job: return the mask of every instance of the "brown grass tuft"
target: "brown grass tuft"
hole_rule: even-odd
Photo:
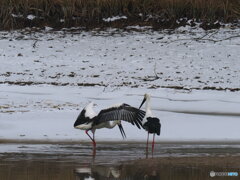
[[[48,25],[54,27],[86,26],[104,26],[113,25],[116,23],[107,23],[102,20],[104,18],[119,15],[124,15],[128,17],[128,19],[120,22],[124,25],[131,23],[148,24],[159,26],[161,27],[165,24],[176,26],[176,21],[182,18],[189,19],[194,19],[197,21],[212,23],[216,21],[227,22],[232,22],[239,19],[240,15],[240,0],[0,0],[0,29],[10,29],[37,26],[39,27]],[[31,20],[26,17],[31,14],[37,17],[35,19]]]

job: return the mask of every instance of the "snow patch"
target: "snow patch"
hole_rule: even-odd
[[[31,14],[27,16],[27,19],[32,20],[36,18],[36,16]]]
[[[123,19],[127,19],[127,17],[125,16],[115,16],[113,17],[103,18],[103,21],[107,22],[111,22]]]

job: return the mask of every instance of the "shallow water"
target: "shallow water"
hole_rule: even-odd
[[[98,144],[95,157],[93,154],[91,144],[0,144],[0,180],[9,180],[13,179],[22,180],[32,179],[51,180],[55,180],[68,179],[72,180],[97,179],[101,180],[106,179],[120,179],[124,180],[141,179],[178,179],[182,180],[191,179],[208,179],[210,171],[221,172],[240,172],[240,145],[220,145],[176,144],[156,144],[154,155],[150,153],[146,157],[146,149],[145,144],[139,144],[135,143],[127,144],[109,144]],[[236,177],[224,177],[224,179],[236,179]]]

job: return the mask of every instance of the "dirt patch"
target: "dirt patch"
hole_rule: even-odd
[[[77,86],[75,85],[82,87],[91,87],[96,86],[107,87],[108,85],[101,83],[79,83],[75,84],[71,83],[51,82],[43,82],[25,81],[0,81],[0,84],[18,85],[21,86],[40,85],[44,84],[48,85],[59,86]],[[240,88],[226,88],[209,86],[201,87],[202,88],[194,87],[190,88],[183,86],[164,86],[156,85],[152,85],[146,88],[151,89],[166,88],[180,90],[185,90],[189,91],[194,90],[208,90],[225,91],[229,91],[233,92],[240,91]],[[132,85],[132,83],[130,82],[124,82],[116,86],[118,87],[122,87],[129,86],[132,88],[137,88],[142,86],[140,85],[136,85],[138,84]]]
[[[52,82],[41,82],[25,81],[0,81],[0,84],[6,84],[15,85],[24,86],[35,85],[39,85],[43,84],[57,86],[62,86],[73,85],[75,84],[68,83]],[[96,83],[77,83],[77,86],[105,86],[107,85]]]

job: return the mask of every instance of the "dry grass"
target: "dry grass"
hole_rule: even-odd
[[[213,22],[217,20],[224,22],[232,22],[240,17],[240,0],[0,0],[0,25],[1,29],[21,28],[29,26],[43,26],[47,25],[55,27],[84,26],[93,26],[106,25],[106,23],[102,21],[102,18],[119,15],[124,15],[128,17],[127,23],[133,22],[159,24],[159,26],[167,22],[173,25],[175,21],[181,18],[194,19],[197,21],[206,22]],[[29,14],[35,15],[37,17],[33,20],[26,19]]]

